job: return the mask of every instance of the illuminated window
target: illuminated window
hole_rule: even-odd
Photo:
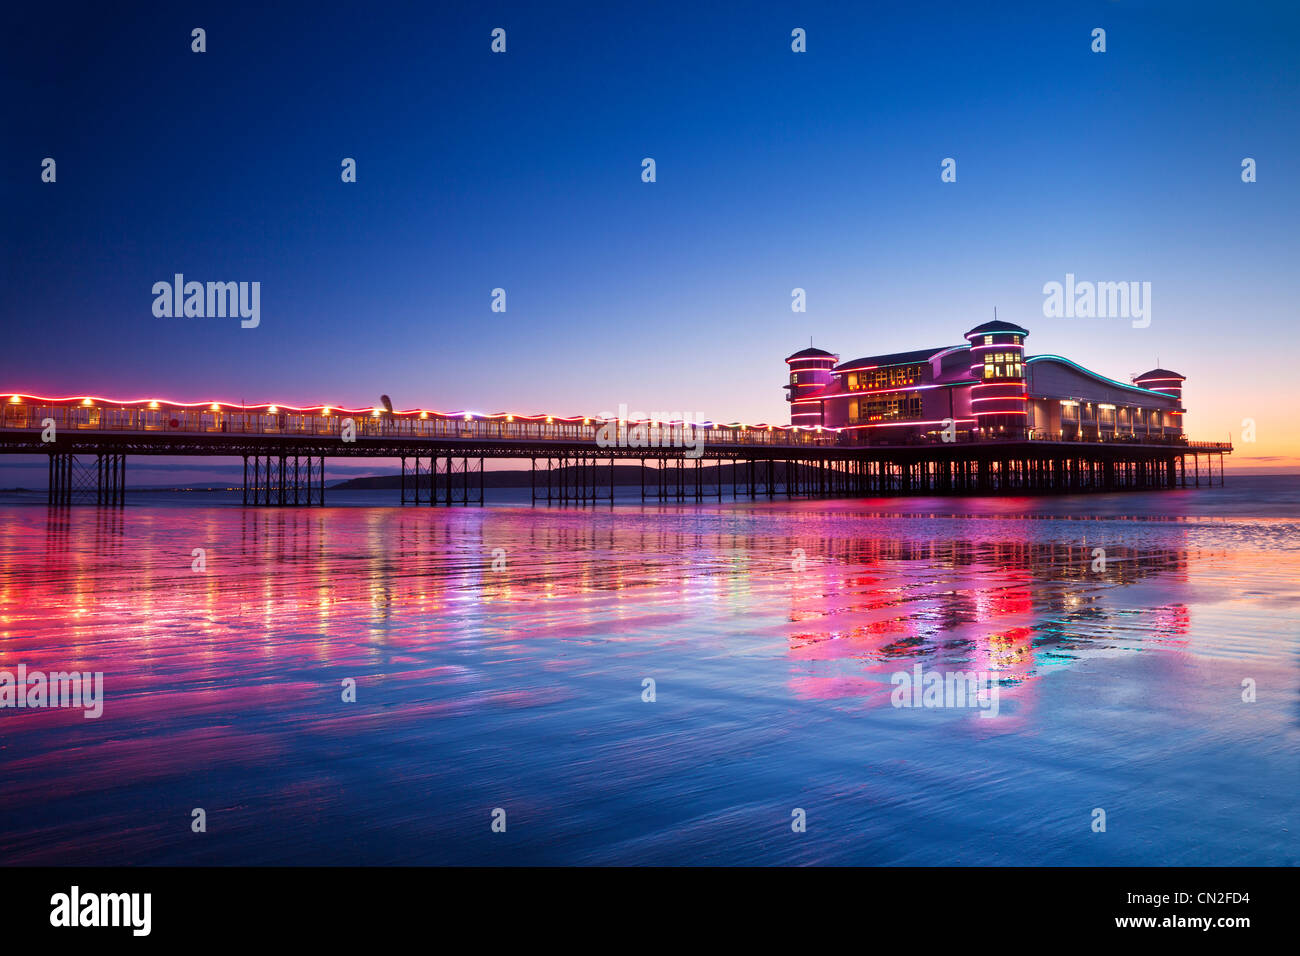
[[[1002,377],[1015,378],[1023,377],[1023,367],[1017,354],[1010,352],[1001,352],[997,353],[985,353],[984,378]]]
[[[921,418],[922,400],[918,392],[907,395],[890,394],[864,400],[858,408],[858,421],[873,422],[913,419]]]
[[[989,345],[993,344],[993,335],[985,335],[984,338],[984,344]]]
[[[792,372],[790,375],[790,384],[796,384],[798,380],[797,373]]]

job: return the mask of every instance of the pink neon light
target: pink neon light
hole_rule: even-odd
[[[841,397],[880,394],[951,387],[952,383],[941,383],[939,384],[917,385],[902,386],[871,390],[862,390],[846,392],[840,392],[828,397],[836,398]]]
[[[1026,336],[1027,332],[1000,330],[1002,331],[984,332],[967,332],[963,337],[969,339],[973,337],[981,337],[985,335],[991,335],[995,336],[999,335]]]
[[[842,426],[839,430],[851,430],[861,428],[892,427],[919,425],[946,424],[948,420],[935,420],[933,421],[906,421],[882,423],[876,423],[846,426]],[[955,423],[959,422],[976,423],[977,419],[952,419]]]

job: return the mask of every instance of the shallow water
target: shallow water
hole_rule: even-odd
[[[239,508],[220,496],[133,495],[122,512],[0,503],[0,669],[103,671],[104,716],[88,721],[78,709],[0,709],[0,854],[11,863],[434,863],[1297,864],[1297,799],[1300,781],[1300,521],[1300,480],[1229,478],[1226,489],[1045,499],[911,499],[565,507],[393,508],[339,492],[327,509]],[[891,674],[924,670],[995,673],[999,710],[891,706]],[[191,810],[206,810],[207,833],[191,832]],[[506,810],[506,833],[491,832],[493,808]],[[806,811],[807,833],[791,832],[793,809]],[[356,680],[357,702],[341,700],[344,679]],[[1106,832],[1092,832],[1094,808],[1106,810]],[[1257,700],[1243,703],[1242,680],[1255,681]],[[194,548],[206,550],[206,571],[193,571]],[[655,680],[655,701],[643,702],[643,679]]]

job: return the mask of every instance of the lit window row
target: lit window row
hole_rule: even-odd
[[[984,378],[989,379],[1001,377],[1014,378],[1023,378],[1023,366],[1021,362],[996,363],[987,360],[984,366]]]
[[[897,420],[903,420],[920,418],[922,414],[922,399],[919,393],[912,393],[907,395],[893,395],[861,400],[854,400],[849,403],[849,423],[853,424]]]
[[[905,365],[847,373],[846,386],[850,391],[865,390],[894,386],[915,384],[923,378],[925,365]]]

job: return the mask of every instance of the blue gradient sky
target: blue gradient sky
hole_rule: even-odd
[[[374,4],[269,10],[217,4],[27,9],[7,13],[3,152],[0,388],[39,393],[369,405],[384,391],[401,407],[532,412],[689,411],[724,420],[787,421],[782,358],[810,341],[850,357],[953,342],[993,312],[1030,328],[1029,351],[1058,353],[1118,379],[1160,364],[1184,373],[1192,438],[1239,437],[1243,416],[1257,420],[1259,442],[1238,447],[1235,465],[1294,466],[1300,458],[1295,396],[1300,14],[1294,4],[1090,3],[739,5]],[[194,280],[260,280],[262,326],[244,331],[234,319],[154,318],[151,285],[180,271]],[[1135,330],[1126,319],[1044,319],[1042,286],[1070,272],[1082,279],[1153,283],[1152,326]],[[508,29],[508,53],[488,52],[494,26]],[[340,183],[342,157],[357,158],[358,183]],[[40,183],[42,157],[58,160],[58,183]],[[207,29],[208,53],[190,53],[192,27]],[[940,183],[939,162],[955,156],[959,181]],[[790,30],[807,29],[808,53],[791,53]],[[807,289],[808,313],[791,313],[790,290]],[[1240,161],[1258,160],[1259,182],[1241,183]],[[1090,30],[1107,29],[1107,53],[1090,52]],[[508,312],[490,312],[490,291],[507,289]],[[640,182],[644,156],[657,159],[658,182]]]

